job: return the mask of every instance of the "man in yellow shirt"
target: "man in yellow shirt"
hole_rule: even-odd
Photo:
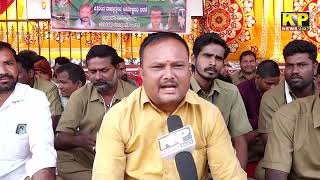
[[[197,170],[198,178],[203,179],[207,178],[209,165],[212,175],[216,179],[237,180],[246,179],[246,173],[242,170],[231,143],[231,139],[221,114],[217,107],[203,99],[199,97],[189,89],[191,73],[191,66],[188,62],[189,52],[186,42],[177,34],[166,32],[162,32],[149,35],[142,44],[140,50],[140,56],[141,62],[140,71],[143,78],[143,86],[134,91],[131,95],[124,99],[113,107],[105,116],[100,129],[97,135],[96,154],[93,170],[93,180],[148,179],[156,180],[159,179],[179,179],[179,175],[174,160],[161,159],[159,145],[157,140],[160,136],[168,133],[167,126],[167,119],[169,115],[176,115],[180,116],[184,125],[191,125],[196,141],[195,149],[192,154]]]

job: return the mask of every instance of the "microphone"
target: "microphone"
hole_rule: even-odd
[[[195,140],[191,125],[183,126],[182,121],[178,115],[173,115],[168,117],[167,123],[169,134],[166,135],[159,138],[160,151],[161,157],[171,159],[175,159],[177,169],[181,180],[197,180],[198,178],[197,172],[194,160],[191,153],[192,153],[195,147]]]

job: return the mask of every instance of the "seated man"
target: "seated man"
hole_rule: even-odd
[[[268,133],[272,131],[272,126],[273,116],[278,109],[282,106],[286,104],[291,102],[296,99],[318,94],[317,89],[314,83],[313,78],[316,73],[318,64],[317,59],[317,47],[310,42],[303,40],[293,40],[286,45],[283,51],[283,54],[285,62],[285,80],[280,82],[279,84],[264,94],[261,101],[259,113],[258,132],[260,133],[263,140],[266,145],[268,138]],[[256,170],[255,177],[259,180],[263,180],[265,176],[264,174],[264,170],[259,164]]]
[[[58,81],[56,79],[56,70],[61,66],[64,64],[66,64],[70,63],[70,59],[69,59],[65,57],[57,57],[54,62],[53,72],[53,76],[52,81],[54,82]]]
[[[191,67],[188,61],[189,57],[189,51],[186,43],[179,35],[172,33],[164,32],[149,35],[143,42],[140,49],[140,54],[141,64],[140,69],[143,79],[143,86],[136,90],[129,96],[113,107],[105,116],[97,138],[97,151],[93,171],[93,180],[148,179],[154,180],[167,179],[179,179],[179,177],[174,160],[161,159],[160,150],[157,139],[162,135],[168,132],[167,127],[167,118],[171,115],[180,115],[183,124],[187,124],[192,126],[196,143],[195,150],[192,154],[195,162],[198,179],[206,179],[208,176],[208,164],[215,179],[242,180],[246,179],[246,174],[242,169],[232,146],[231,139],[222,116],[217,107],[197,96],[197,94],[189,90],[191,73]]]
[[[266,168],[266,180],[309,179],[320,179],[320,156],[319,152],[320,146],[320,103],[319,94],[314,95],[299,99],[280,108],[275,114],[272,120],[272,127],[270,131],[265,153],[264,160],[262,163],[262,167]]]
[[[62,104],[64,108],[65,108],[67,101],[73,92],[85,85],[86,81],[86,78],[85,73],[81,66],[72,63],[68,63],[61,66],[56,70],[57,81],[59,92],[60,90],[60,96],[64,99],[61,99]]]
[[[244,135],[253,130],[249,122],[244,104],[239,91],[236,86],[218,79],[221,70],[224,66],[224,62],[229,53],[229,49],[225,41],[216,33],[206,33],[203,35],[196,38],[193,48],[192,62],[193,61],[195,65],[195,71],[191,79],[191,83],[190,88],[200,96],[218,107],[221,112],[233,141],[237,156],[243,169],[245,169],[247,164],[247,143]]]
[[[52,72],[50,64],[45,57],[41,56],[37,56],[34,60],[34,69],[36,78],[40,79],[44,79],[48,81],[51,81],[52,77]]]
[[[231,77],[233,84],[237,85],[244,81],[254,79],[255,75],[256,67],[257,66],[256,59],[256,54],[253,52],[248,50],[241,53],[240,58],[240,67],[241,69],[232,74]]]
[[[254,79],[245,81],[239,84],[238,87],[244,103],[245,105],[247,114],[251,125],[253,129],[253,131],[245,135],[248,142],[248,162],[251,163],[256,162],[263,158],[264,150],[264,144],[262,140],[257,131],[258,127],[259,113],[260,104],[262,96],[265,92],[273,87],[279,83],[280,77],[280,70],[276,62],[269,60],[265,60],[258,64],[256,73],[256,77]]]
[[[57,165],[59,174],[66,180],[87,180],[91,179],[91,174],[95,153],[95,144],[96,134],[100,127],[104,114],[115,104],[121,101],[121,99],[129,95],[136,87],[135,87],[117,78],[116,67],[118,56],[116,50],[110,46],[104,45],[96,45],[90,49],[86,57],[86,61],[88,69],[90,83],[88,83],[79,89],[71,95],[57,127],[57,131],[58,133],[55,139],[55,146],[58,151],[58,158]]]
[[[15,50],[8,43],[0,42],[0,119],[1,123],[0,130],[0,180],[22,180],[26,179],[41,180],[55,180],[56,152],[53,146],[53,134],[50,114],[49,103],[44,93],[23,84],[17,83],[18,75],[18,70],[15,58],[16,54]]]
[[[127,77],[129,76],[127,74],[125,62],[123,58],[119,57],[119,60],[117,66],[118,74],[118,78],[120,78],[120,79],[129,83],[137,87],[138,87],[138,86],[137,82]]]
[[[52,82],[45,80],[36,78],[35,75],[34,66],[32,56],[25,54],[20,53],[17,57],[17,63],[19,72],[18,81],[21,83],[26,84],[33,88],[44,92],[46,95],[50,103],[50,108],[53,126],[54,130],[59,120],[62,113],[62,107],[59,95],[59,92],[57,88]]]
[[[253,130],[257,130],[258,128],[259,112],[260,104],[262,96],[264,93],[278,84],[280,80],[280,71],[279,67],[276,62],[275,62],[271,60],[265,60],[260,63],[259,64],[257,69],[256,76],[254,79],[245,81],[239,84],[238,87],[239,90],[245,105],[248,117]]]

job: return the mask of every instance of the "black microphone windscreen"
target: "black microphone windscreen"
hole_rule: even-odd
[[[167,121],[168,131],[171,132],[183,127],[183,125],[180,117],[176,115],[172,115],[168,117]]]
[[[190,152],[188,152],[184,151],[177,154],[175,157],[176,166],[181,180],[198,180],[197,172],[195,163],[192,156]]]

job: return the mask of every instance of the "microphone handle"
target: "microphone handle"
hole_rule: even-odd
[[[198,180],[198,177],[195,163],[191,153],[189,152],[184,151],[179,153],[175,156],[175,158],[176,166],[181,180]]]

